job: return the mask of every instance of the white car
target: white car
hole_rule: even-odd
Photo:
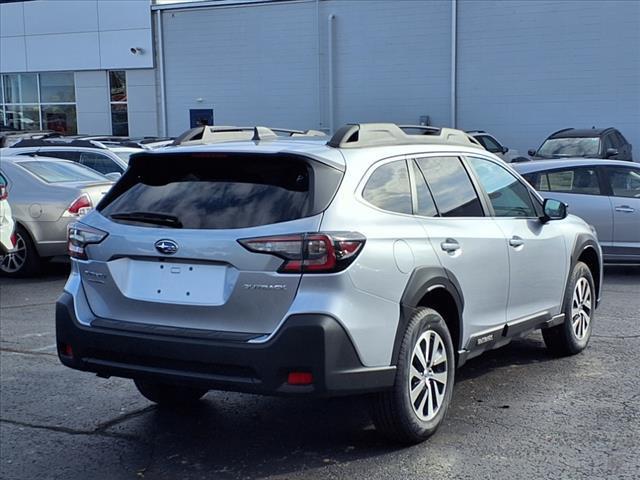
[[[4,256],[7,252],[11,251],[15,248],[14,229],[14,222],[10,206],[8,200],[7,180],[0,174],[0,258]]]
[[[516,149],[511,149],[503,145],[492,135],[482,130],[471,130],[466,132],[473,137],[488,151],[496,155],[507,163],[517,163],[529,161],[529,158],[521,154]]]

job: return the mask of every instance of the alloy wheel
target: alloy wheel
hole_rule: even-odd
[[[591,318],[592,310],[592,298],[591,287],[588,281],[585,277],[581,277],[577,282],[573,294],[571,311],[573,332],[578,340],[584,339],[587,335]]]
[[[27,246],[24,238],[18,233],[16,233],[16,244],[14,250],[0,258],[0,270],[6,273],[14,273],[22,269],[27,259]]]
[[[448,380],[448,366],[447,355],[444,342],[438,333],[432,330],[426,330],[419,338],[415,345],[411,358],[411,363],[409,371],[409,397],[414,412],[422,421],[428,421],[434,418],[440,410],[443,404]]]

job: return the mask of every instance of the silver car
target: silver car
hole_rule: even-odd
[[[640,164],[625,161],[577,158],[578,159],[542,160],[514,166],[543,196],[556,198],[568,204],[570,212],[582,218],[596,229],[606,263],[640,263]]]
[[[562,356],[582,351],[589,341],[602,284],[601,250],[590,227],[578,217],[568,216],[563,202],[543,199],[510,167],[459,130],[426,128],[420,135],[410,135],[394,124],[359,124],[340,128],[331,139],[302,135],[284,140],[268,129],[256,127],[251,140],[174,147],[134,156],[127,171],[93,211],[69,227],[72,272],[56,307],[57,347],[61,362],[72,368],[108,376],[132,378],[140,392],[153,402],[171,404],[195,402],[210,389],[299,396],[323,396],[370,393],[376,427],[401,442],[419,442],[433,434],[443,420],[452,396],[456,365],[539,328],[550,351]]]
[[[50,257],[67,254],[67,225],[92,209],[109,189],[113,182],[104,176],[86,167],[70,161],[42,157],[8,156],[3,155],[0,167],[0,173],[6,181],[15,225],[15,249],[0,258],[0,273],[12,277],[35,275],[43,262]]]

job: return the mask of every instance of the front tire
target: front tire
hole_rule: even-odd
[[[433,435],[444,419],[452,396],[455,373],[455,357],[451,337],[443,317],[436,310],[419,307],[410,318],[399,352],[395,383],[392,389],[375,395],[372,400],[372,416],[377,429],[390,438],[401,443],[415,444],[423,441]]]
[[[142,395],[149,400],[162,406],[181,406],[192,405],[198,402],[207,392],[207,390],[163,383],[139,379],[135,379],[134,382],[137,388]]]
[[[591,335],[595,313],[596,294],[595,285],[591,271],[585,263],[578,261],[572,272],[563,304],[564,322],[560,325],[542,330],[543,339],[549,351],[558,356],[565,356],[577,354],[586,348]]]

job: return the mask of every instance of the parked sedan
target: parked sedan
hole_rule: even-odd
[[[71,161],[41,157],[3,156],[0,173],[6,180],[15,222],[15,249],[2,257],[0,264],[0,272],[5,275],[14,277],[35,275],[38,271],[42,261],[54,256],[67,254],[66,237],[67,225],[92,209],[110,188],[113,182],[106,177],[84,166]]]
[[[590,159],[566,159],[564,160],[547,160],[517,164],[513,166],[529,183],[545,197],[551,197],[568,203],[570,213],[580,216],[597,230],[598,237],[603,250],[605,263],[640,263],[640,164],[621,161]]]

